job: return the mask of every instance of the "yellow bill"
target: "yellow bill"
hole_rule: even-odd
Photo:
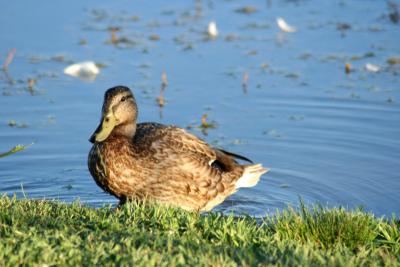
[[[89,140],[89,141],[93,143],[96,142],[101,142],[108,138],[114,128],[118,123],[118,121],[114,115],[112,111],[111,111],[105,116],[104,116],[100,124],[95,131]]]

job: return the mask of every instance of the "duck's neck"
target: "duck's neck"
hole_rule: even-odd
[[[120,125],[119,125],[113,130],[113,134],[121,135],[126,137],[131,140],[134,136],[136,132],[136,122],[134,123],[128,123]]]

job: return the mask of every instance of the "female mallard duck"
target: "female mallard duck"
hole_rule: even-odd
[[[156,123],[136,123],[138,111],[135,99],[129,88],[122,86],[117,86],[106,91],[103,104],[100,124],[89,140],[94,144],[89,153],[88,162],[89,171],[98,185],[104,190],[118,198],[121,204],[130,199],[149,199],[164,204],[180,207],[187,210],[196,211],[207,211],[223,202],[225,198],[234,193],[241,187],[251,187],[256,185],[261,175],[268,171],[261,164],[241,165],[237,163],[235,159],[250,161],[244,157],[219,149],[213,148],[203,141],[182,129],[174,126],[167,126]]]

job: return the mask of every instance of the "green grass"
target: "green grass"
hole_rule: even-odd
[[[250,217],[238,218],[213,213],[203,215],[147,204],[129,203],[117,212],[109,207],[97,209],[89,208],[79,203],[67,204],[48,201],[20,200],[3,196],[0,200],[0,266],[31,265],[43,266],[60,265],[121,265],[144,266],[259,266],[271,265],[290,266],[345,266],[360,265],[367,266],[400,266],[400,223],[395,220],[382,220],[359,210],[349,211],[342,209],[327,209],[317,206],[311,209],[303,207],[298,211],[291,209],[264,219],[261,223]]]

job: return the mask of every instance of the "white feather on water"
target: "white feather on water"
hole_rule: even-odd
[[[81,62],[73,64],[68,66],[64,69],[64,73],[71,76],[80,78],[85,79],[94,80],[97,75],[99,74],[100,70],[95,63],[96,62],[90,61],[83,61],[85,62]]]
[[[279,17],[276,20],[276,22],[278,26],[282,31],[290,33],[296,32],[298,30],[293,26],[289,25],[283,18]]]
[[[370,63],[366,63],[365,68],[367,71],[372,72],[378,72],[380,71],[380,67],[377,65]]]
[[[217,27],[216,23],[215,21],[211,21],[208,25],[208,29],[207,32],[210,37],[215,38],[217,37],[219,33]]]

